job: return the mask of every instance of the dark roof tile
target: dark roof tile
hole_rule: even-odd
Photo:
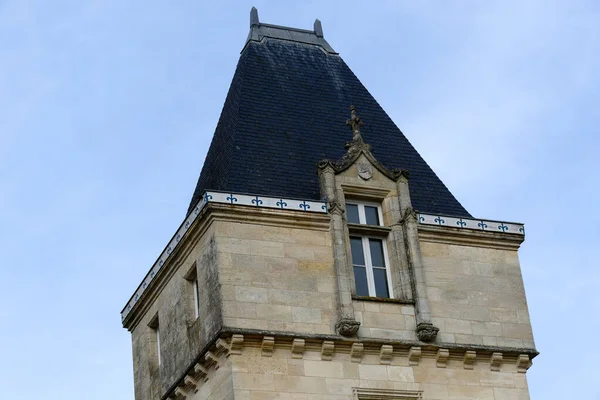
[[[265,37],[261,42],[249,40],[241,55],[209,150],[190,204],[190,210],[205,190],[215,190],[316,200],[320,199],[316,163],[323,158],[337,160],[345,153],[344,144],[351,139],[352,132],[345,122],[349,116],[349,105],[355,105],[365,125],[361,130],[364,140],[372,146],[372,154],[386,167],[410,170],[410,189],[413,206],[420,212],[468,217],[470,215],[455,198],[413,147],[399,129],[353,73],[338,54],[324,51],[321,46]]]

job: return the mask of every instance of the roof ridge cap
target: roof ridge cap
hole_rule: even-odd
[[[258,16],[258,10],[253,6],[250,13],[250,30],[247,39],[241,52],[245,50],[250,41],[260,42],[265,38],[270,38],[290,41],[318,46],[324,49],[327,53],[338,54],[324,38],[323,33],[322,24],[320,20],[316,19],[313,26],[313,30],[309,30],[272,24],[261,23]]]

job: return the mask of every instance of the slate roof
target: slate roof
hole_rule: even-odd
[[[343,60],[323,38],[319,21],[315,22],[315,32],[258,23],[258,16],[253,14],[248,40],[242,52],[203,167],[190,204],[190,211],[206,190],[213,190],[312,200],[320,200],[316,163],[323,159],[338,160],[345,152],[344,144],[352,139],[352,131],[345,123],[349,116],[349,105],[354,105],[364,124],[361,131],[364,141],[372,146],[372,153],[385,167],[407,169],[410,173],[409,184],[413,206],[418,212],[465,217],[471,216],[440,180]]]

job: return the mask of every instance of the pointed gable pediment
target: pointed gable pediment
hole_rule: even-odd
[[[346,143],[346,153],[336,161],[322,160],[319,164],[319,168],[323,168],[329,164],[334,170],[336,174],[340,174],[352,168],[354,169],[355,175],[366,181],[371,180],[375,171],[392,181],[395,181],[402,177],[408,178],[408,171],[400,169],[390,169],[376,159],[371,150],[371,146],[367,143],[365,143],[360,132],[360,127],[364,124],[357,115],[355,106],[350,106],[351,118],[347,120],[346,124],[352,128],[353,134],[352,140]]]

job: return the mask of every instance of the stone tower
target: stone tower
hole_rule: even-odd
[[[326,40],[319,20],[311,31],[261,23],[253,8],[247,38],[186,217],[121,313],[123,324],[132,334],[136,400],[165,399],[322,400],[363,399],[529,399],[525,373],[536,355],[517,253],[524,238],[524,225],[472,217],[453,196]]]

